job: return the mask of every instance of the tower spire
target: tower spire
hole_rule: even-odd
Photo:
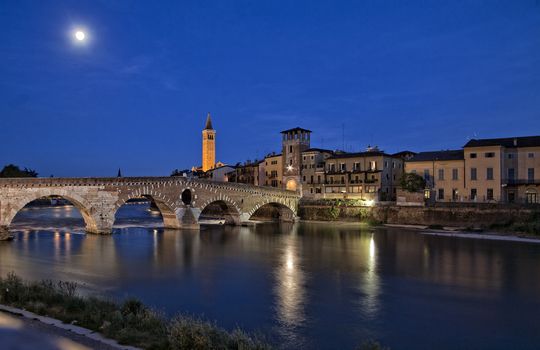
[[[210,112],[208,112],[205,126],[205,130],[213,130],[211,118]]]

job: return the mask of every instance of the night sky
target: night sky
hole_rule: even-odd
[[[540,0],[479,1],[231,1],[46,1],[0,0],[0,165],[11,163],[35,169],[43,176],[114,176],[120,166],[125,176],[169,175],[172,169],[200,165],[201,133],[207,112],[211,112],[217,135],[217,159],[229,163],[260,157],[271,151],[280,151],[280,130],[299,126],[313,130],[312,146],[357,151],[373,143],[388,152],[404,150],[436,150],[461,147],[469,138],[540,135]],[[87,29],[88,39],[83,45],[73,41],[74,28]]]

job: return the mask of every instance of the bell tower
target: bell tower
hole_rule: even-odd
[[[215,167],[215,139],[216,131],[213,129],[210,112],[207,116],[205,127],[202,132],[202,170],[207,171]]]

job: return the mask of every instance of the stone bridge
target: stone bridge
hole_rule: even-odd
[[[273,188],[223,182],[215,182],[199,179],[189,179],[182,177],[127,177],[123,178],[18,178],[0,179],[0,238],[9,236],[9,226],[17,213],[29,203],[42,197],[57,196],[62,197],[71,202],[80,212],[85,222],[87,232],[101,234],[111,234],[116,212],[127,200],[144,197],[152,200],[161,212],[165,228],[198,228],[201,215],[209,212],[211,216],[220,213],[227,223],[238,225],[247,222],[255,215],[272,210],[274,219],[285,221],[292,221],[296,219],[299,197],[298,193]]]

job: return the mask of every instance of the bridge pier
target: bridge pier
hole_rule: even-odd
[[[179,228],[184,229],[199,229],[200,225],[198,219],[202,211],[198,208],[190,207],[184,207],[176,209],[176,215],[178,219],[179,224],[180,224]]]
[[[5,241],[13,239],[13,235],[10,233],[9,228],[7,225],[1,225],[0,228],[0,241]]]

